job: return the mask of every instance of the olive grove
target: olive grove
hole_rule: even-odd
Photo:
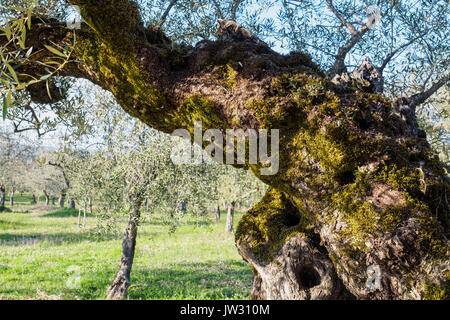
[[[67,0],[43,11],[41,2],[24,2],[22,7],[8,9],[15,13],[15,18],[6,18],[0,35],[3,109],[5,119],[25,107],[31,120],[47,103],[60,104],[73,97],[64,79],[84,79],[110,92],[125,112],[156,130],[169,134],[180,127],[193,134],[195,121],[202,120],[204,129],[219,129],[224,137],[227,129],[279,129],[279,171],[273,175],[262,175],[263,161],[234,165],[250,171],[268,186],[267,194],[241,218],[235,234],[237,250],[253,269],[252,299],[443,299],[449,296],[448,249],[449,221],[448,134],[448,3],[444,1],[238,1],[187,1]],[[115,162],[134,163],[120,171],[108,170],[117,184],[108,191],[112,208],[116,198],[126,199],[129,223],[124,240],[121,267],[107,294],[112,298],[122,298],[126,295],[141,208],[152,189],[164,187],[153,170],[160,164],[169,169],[172,162],[161,163],[157,155],[145,149],[155,133],[144,135],[137,130],[129,133],[141,138],[141,144],[124,159],[110,158]],[[182,201],[200,201],[205,188],[193,189],[191,199],[185,199],[181,190],[169,188],[159,193],[167,195],[157,201],[171,201],[170,208]],[[78,6],[83,19],[78,28],[62,21],[68,4]],[[81,110],[58,108],[77,118],[70,125],[84,124]],[[23,93],[32,104],[13,103]],[[180,178],[167,170],[163,181]],[[199,210],[205,205],[199,202],[194,208]],[[219,152],[231,152],[226,145]],[[190,176],[203,177],[198,171]],[[235,199],[228,200],[231,210]],[[127,181],[125,188],[119,181]]]

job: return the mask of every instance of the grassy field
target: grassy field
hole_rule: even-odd
[[[85,229],[77,226],[77,211],[55,208],[49,209],[41,205],[29,206],[30,200],[23,197],[16,200],[17,205],[0,213],[0,299],[105,299],[105,293],[117,270],[121,255],[121,240],[119,236],[96,235],[97,218],[89,215]],[[173,234],[168,234],[169,227],[157,216],[152,216],[141,223],[138,236],[135,260],[132,271],[132,285],[129,289],[129,299],[248,299],[251,282],[251,271],[238,254],[234,244],[233,235],[224,232],[224,213],[221,224],[208,223],[199,225],[191,218],[186,218]],[[240,217],[239,212],[235,218],[236,224]]]

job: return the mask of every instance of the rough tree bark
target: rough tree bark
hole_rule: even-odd
[[[413,110],[421,99],[400,98],[393,102],[380,94],[374,94],[366,79],[355,79],[344,85],[339,81],[331,82],[308,55],[298,52],[281,56],[236,24],[222,23],[218,41],[203,41],[192,47],[175,47],[159,28],[144,28],[137,5],[127,0],[84,0],[70,0],[72,4],[79,5],[86,24],[78,31],[73,57],[85,63],[68,63],[59,75],[85,78],[112,92],[125,111],[156,129],[169,133],[178,128],[187,128],[192,134],[195,119],[202,119],[204,129],[238,129],[259,128],[280,130],[280,170],[274,176],[260,176],[261,165],[243,165],[271,187],[264,199],[243,217],[236,231],[236,243],[240,253],[254,268],[253,297],[281,299],[321,299],[354,297],[360,299],[404,299],[449,298],[449,264],[448,253],[449,213],[448,196],[450,185],[442,165],[417,127]],[[34,59],[49,60],[52,55],[43,45],[70,45],[74,35],[62,22],[41,19],[33,24],[26,45],[39,52]],[[16,70],[22,79],[28,74],[42,75],[46,73],[38,64],[24,63]],[[123,259],[123,269],[111,294],[126,288],[130,255]],[[134,221],[130,220],[129,236],[124,241],[124,250],[134,247]],[[39,96],[30,88],[33,97]]]
[[[112,284],[107,291],[107,298],[119,300],[127,298],[127,290],[131,283],[130,277],[135,251],[137,232],[140,215],[140,210],[141,202],[134,202],[129,216],[128,225],[124,237],[122,245],[122,256],[119,269]]]

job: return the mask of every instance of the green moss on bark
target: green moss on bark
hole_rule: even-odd
[[[282,193],[274,189],[269,189],[262,200],[245,214],[240,221],[235,236],[237,241],[244,240],[251,250],[264,262],[269,263],[287,240],[295,235],[309,233],[311,229],[300,215],[296,208],[287,199]]]
[[[428,254],[437,259],[444,258],[447,247],[443,240],[443,230],[433,213],[433,200],[443,191],[442,184],[436,176],[443,178],[442,166],[433,162],[433,157],[416,151],[427,149],[419,141],[408,138],[401,142],[392,137],[395,133],[400,135],[402,128],[391,115],[392,106],[384,97],[355,91],[346,96],[338,93],[328,81],[316,74],[284,74],[273,79],[271,86],[267,90],[267,99],[249,101],[249,108],[257,118],[262,128],[279,128],[283,139],[280,143],[287,150],[281,158],[279,179],[271,183],[273,187],[288,193],[291,201],[300,207],[304,203],[303,194],[286,188],[283,181],[301,181],[311,192],[305,196],[311,207],[326,202],[328,207],[339,211],[339,217],[346,227],[341,230],[339,236],[345,243],[341,257],[352,259],[352,255],[372,250],[370,240],[394,233],[400,225],[411,218],[420,225],[417,246],[423,255]],[[290,232],[288,227],[268,228],[267,224],[253,222],[250,227],[248,219],[243,221],[252,235],[252,247],[266,258],[274,251],[266,248],[263,243],[274,242],[277,249],[284,242],[278,236],[283,228]],[[405,199],[394,199],[393,204],[388,203],[378,207],[368,201],[377,183],[405,195]],[[258,221],[257,213],[264,210],[272,212],[270,206],[278,204],[265,198],[249,216],[254,221]],[[327,211],[316,210],[311,217],[304,216],[303,220],[332,222],[333,216],[325,217]],[[362,167],[375,162],[375,168],[366,174]],[[418,169],[417,159],[425,159],[424,172]],[[440,212],[448,210],[441,205],[436,211]],[[262,221],[267,218],[266,213],[260,213]],[[432,176],[425,175],[431,168]],[[311,163],[315,163],[315,169],[311,170]],[[424,195],[425,183],[428,189]],[[317,195],[311,199],[311,194]]]
[[[446,274],[446,278],[445,280],[441,286],[428,282],[425,285],[425,291],[424,296],[426,300],[450,300],[450,271],[446,271],[445,276]]]

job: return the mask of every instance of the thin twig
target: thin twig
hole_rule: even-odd
[[[166,21],[167,17],[169,14],[171,10],[178,0],[172,0],[169,4],[165,11],[161,17],[157,25],[159,27],[161,27],[164,23]]]
[[[215,0],[212,0],[212,1],[214,4],[216,8],[217,13],[220,19],[225,19],[220,8],[220,7],[219,3]]]

